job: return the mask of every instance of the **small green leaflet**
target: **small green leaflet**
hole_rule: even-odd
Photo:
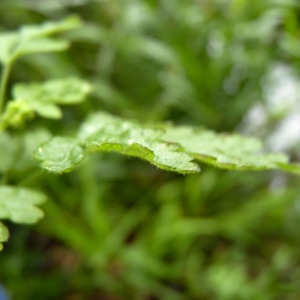
[[[21,187],[5,186],[0,186],[0,219],[9,219],[16,223],[28,223],[28,224],[37,222],[41,218],[43,217],[43,212],[35,206],[44,203],[46,199],[44,194],[30,189]]]
[[[12,127],[19,128],[24,126],[26,121],[32,119],[34,116],[34,112],[32,107],[23,99],[17,99],[9,102],[6,106],[4,114],[0,121],[0,131],[2,131],[11,126]]]
[[[20,127],[24,125],[25,121],[34,117],[34,112],[45,118],[58,119],[62,117],[62,112],[58,104],[65,105],[77,104],[83,102],[92,89],[90,84],[87,82],[78,78],[71,77],[69,78],[50,80],[42,83],[20,84],[15,85],[13,89],[13,100],[8,103],[5,109],[5,111],[0,123],[0,131],[5,129],[8,127]]]
[[[42,193],[26,188],[21,187],[5,186],[0,186],[0,219],[9,219],[16,223],[31,224],[36,222],[43,217],[43,212],[35,205],[39,205],[46,201],[46,196]],[[2,242],[5,242],[8,238],[9,234],[7,229],[1,221],[0,224],[0,251],[3,247]]]
[[[51,172],[55,173],[59,173],[66,172],[70,171],[85,158],[85,154],[82,148],[76,139],[65,137],[55,137],[49,141],[43,144],[34,152],[34,158],[42,161],[41,166]]]
[[[59,173],[70,171],[84,159],[88,152],[115,152],[143,159],[162,169],[184,174],[197,173],[200,169],[195,160],[211,164],[217,167],[228,169],[244,170],[281,169],[286,171],[300,174],[300,166],[288,163],[288,158],[283,154],[277,153],[261,154],[261,142],[254,138],[245,137],[235,134],[231,135],[217,134],[206,129],[178,126],[180,127],[142,125],[136,122],[121,119],[103,112],[99,112],[92,115],[84,122],[79,131],[77,138],[55,138],[41,145],[34,154],[34,158],[40,160],[42,167],[52,172]]]
[[[56,38],[50,38],[47,36],[57,33],[77,28],[81,26],[81,20],[77,17],[73,16],[61,21],[55,22],[47,22],[41,25],[34,25],[22,26],[19,31],[15,32],[2,33],[0,36],[0,62],[3,64],[9,64],[21,56],[32,53],[48,52],[65,50],[68,46],[68,41]]]
[[[19,84],[14,87],[13,92],[14,99],[24,99],[35,112],[43,117],[57,119],[62,117],[62,113],[57,104],[68,105],[73,104],[77,104],[84,101],[87,95],[91,90],[90,84],[83,80],[71,77],[69,78],[50,80],[43,83]]]

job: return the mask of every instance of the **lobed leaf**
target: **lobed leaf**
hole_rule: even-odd
[[[78,135],[78,139],[56,138],[40,146],[38,150],[34,153],[34,158],[42,161],[41,166],[50,171],[58,173],[69,171],[83,160],[86,151],[115,152],[143,159],[163,169],[167,170],[176,171],[184,174],[198,172],[199,168],[197,164],[192,162],[193,157],[180,151],[178,145],[163,142],[159,139],[164,131],[145,127],[133,122],[125,121],[119,118],[103,113],[98,113],[91,116],[82,126]],[[80,148],[80,144],[84,146]]]
[[[62,113],[61,110],[57,104],[61,104],[65,105],[76,104],[82,102],[86,99],[86,95],[91,91],[91,86],[86,81],[76,78],[70,78],[49,80],[43,83],[19,84],[14,86],[13,93],[14,101],[25,101],[32,109],[34,111],[41,116],[47,118],[57,119],[62,117]]]
[[[157,166],[163,169],[184,173],[194,173],[199,171],[198,165],[192,162],[193,158],[189,155],[180,151],[179,147],[176,145],[160,141],[163,131],[159,129],[148,128],[134,122],[126,121],[116,117],[103,113],[96,113],[89,118],[83,125],[79,133],[79,137],[85,144],[90,151],[112,151],[144,159]]]
[[[60,51],[66,49],[69,43],[65,40],[46,37],[55,33],[62,32],[72,29],[78,28],[81,24],[80,19],[74,16],[72,16],[61,21],[55,22],[47,22],[41,25],[32,25],[24,26],[18,31],[5,33],[0,35],[0,62],[7,64],[20,57],[21,56],[31,53],[35,53],[55,51]]]
[[[181,145],[185,152],[190,153],[196,159],[215,166],[218,167],[228,169],[250,169],[254,170],[265,169],[273,169],[280,168],[280,165],[288,163],[288,157],[281,153],[274,153],[262,154],[262,143],[258,140],[254,138],[241,136],[236,134],[217,134],[211,131],[203,129],[197,129],[186,127],[179,127],[175,128],[168,128],[162,138],[164,140],[168,142],[177,143]]]
[[[51,140],[43,144],[34,152],[33,157],[38,160],[42,160],[41,166],[51,172],[57,173],[61,173],[70,171],[85,158],[85,154],[83,148],[79,144],[77,140],[72,138],[55,137]]]
[[[32,108],[28,103],[28,102],[23,99],[17,99],[13,101],[10,101],[6,106],[5,111],[2,118],[0,120],[0,131],[4,130],[8,127],[14,127],[16,128],[23,127],[26,121],[33,118],[34,116],[34,112]]]
[[[34,223],[38,221],[43,216],[43,212],[36,206],[45,202],[46,198],[44,194],[30,189],[21,187],[5,186],[0,186],[0,219],[9,219],[16,223]]]
[[[300,165],[289,164],[287,155],[279,153],[262,153],[262,144],[258,139],[238,135],[218,134],[208,130],[183,126],[175,127],[168,127],[163,125],[158,128],[151,125],[147,126],[99,112],[90,116],[80,128],[77,139],[63,138],[56,138],[42,145],[33,157],[42,161],[41,166],[53,172],[59,173],[69,171],[82,161],[87,151],[115,152],[143,159],[162,169],[179,172],[183,174],[194,173],[200,170],[198,166],[193,160],[204,162],[220,168],[243,170],[281,169],[286,171],[300,174]]]

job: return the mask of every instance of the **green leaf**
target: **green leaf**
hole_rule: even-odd
[[[79,137],[85,144],[90,151],[111,151],[142,158],[159,167],[166,170],[176,171],[182,173],[194,173],[199,171],[198,165],[192,162],[193,158],[189,155],[180,151],[179,147],[176,145],[160,141],[163,131],[159,129],[148,128],[137,123],[123,120],[119,118],[103,113],[97,113],[90,117],[82,127],[79,133]]]
[[[7,64],[23,55],[31,53],[35,53],[57,51],[65,50],[68,46],[68,42],[65,40],[53,38],[48,38],[47,36],[57,33],[77,28],[81,25],[80,19],[73,16],[61,21],[55,22],[49,22],[39,25],[22,26],[18,32],[9,32],[0,35],[0,62]]]
[[[185,152],[189,153],[194,156],[197,160],[225,169],[250,169],[254,170],[267,169],[273,169],[280,168],[280,164],[288,164],[288,157],[281,153],[277,153],[261,154],[262,144],[259,140],[254,138],[241,136],[236,134],[217,134],[211,131],[203,129],[196,129],[188,127],[178,127],[176,128],[168,128],[162,138],[164,141],[168,142],[177,143],[181,145]]]
[[[0,252],[3,248],[3,244],[2,243],[6,241],[7,241],[8,237],[9,237],[9,233],[7,228],[5,227],[3,223],[0,222]]]
[[[16,223],[24,223],[28,224],[37,222],[41,218],[43,217],[43,212],[35,206],[44,203],[46,199],[45,194],[29,189],[20,187],[6,186],[0,186],[0,219],[9,219]]]
[[[245,137],[235,134],[217,134],[211,131],[199,128],[186,127],[182,126],[174,127],[163,125],[158,126],[145,125],[115,117],[105,113],[101,112],[91,115],[79,130],[78,139],[64,138],[55,138],[41,145],[34,155],[35,158],[42,161],[41,166],[50,171],[59,173],[69,171],[82,161],[87,151],[95,152],[115,152],[143,159],[162,169],[178,172],[183,174],[194,173],[200,171],[199,167],[193,160],[201,161],[225,169],[249,170],[280,169],[294,173],[300,173],[300,166],[295,164],[289,164],[287,156],[280,153],[272,153],[262,154],[262,143],[255,138]]]
[[[74,77],[70,78],[50,80],[43,83],[19,84],[14,87],[13,92],[14,101],[20,101],[21,98],[24,101],[38,114],[43,117],[48,118],[57,119],[62,117],[62,113],[60,109],[56,104],[62,104],[66,105],[75,104],[82,102],[86,99],[86,95],[91,91],[91,87],[89,83],[80,79]]]
[[[192,173],[200,171],[198,165],[192,162],[192,157],[180,151],[178,146],[159,141],[159,137],[163,134],[162,130],[155,129],[144,127],[136,123],[123,120],[104,113],[98,113],[90,117],[83,125],[79,133],[79,139],[55,138],[48,142],[40,146],[38,150],[34,153],[34,158],[42,161],[41,166],[50,171],[59,173],[69,171],[82,161],[85,155],[85,151],[115,152],[140,158],[146,160],[162,169],[176,171],[182,173]],[[79,144],[84,145],[86,150],[79,146]]]
[[[34,152],[33,157],[38,160],[42,160],[41,166],[49,171],[56,173],[61,173],[70,171],[78,164],[85,159],[85,155],[84,151],[76,139],[70,138],[56,137],[51,140],[43,144]]]
[[[37,40],[31,40],[27,41],[25,45],[23,45],[19,48],[18,52],[14,53],[16,58],[24,55],[35,53],[49,52],[60,51],[66,50],[69,46],[69,42],[65,40],[56,38],[40,38]]]
[[[17,99],[17,100],[9,102],[6,107],[4,114],[0,121],[0,130],[3,130],[10,126],[16,128],[24,126],[26,120],[32,119],[34,116],[34,112],[32,108],[28,103],[28,102],[23,99]]]

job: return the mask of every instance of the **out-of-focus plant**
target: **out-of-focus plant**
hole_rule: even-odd
[[[246,130],[252,126],[246,117],[247,110],[259,104],[268,116],[269,104],[265,98],[264,83],[267,75],[279,63],[297,66],[298,33],[297,5],[295,1],[203,1],[69,1],[61,3],[46,0],[35,6],[30,1],[2,2],[3,25],[12,28],[21,22],[38,22],[75,12],[88,22],[83,28],[64,35],[74,43],[68,54],[26,56],[11,75],[11,82],[27,81],[25,69],[35,81],[74,75],[83,76],[93,83],[94,92],[88,102],[81,104],[80,109],[65,109],[60,128],[46,121],[35,120],[32,125],[48,127],[47,133],[38,133],[25,144],[32,145],[28,153],[36,149],[35,156],[47,170],[60,173],[68,171],[81,162],[72,173],[55,176],[44,172],[40,178],[26,179],[23,185],[32,187],[32,181],[51,198],[43,205],[47,216],[38,225],[39,234],[10,225],[14,234],[2,253],[0,278],[17,299],[32,299],[33,295],[46,299],[68,298],[97,299],[112,297],[119,299],[254,299],[297,298],[300,293],[297,283],[299,262],[297,229],[299,225],[297,178],[279,172],[226,172],[201,165],[202,173],[185,176],[162,172],[138,160],[122,158],[113,154],[93,154],[87,152],[116,152],[145,159],[158,167],[190,174],[198,169],[194,159],[223,168],[236,169],[267,169],[282,168],[297,172],[298,165],[288,165],[284,155],[261,155],[258,140],[237,135],[217,135],[198,126],[210,127],[216,131]],[[56,100],[48,108],[38,105],[35,85],[26,85],[30,111],[59,114]],[[29,169],[9,171],[8,184],[18,184],[25,175],[38,168],[34,165]],[[257,134],[265,138],[283,115],[271,115]],[[25,89],[24,84],[13,90],[12,113]],[[56,79],[38,87],[49,95],[49,86],[58,84]],[[2,142],[5,147],[17,131],[7,128],[8,138]],[[3,127],[12,126],[11,117],[7,117]],[[119,117],[104,113],[92,113],[100,108]],[[50,139],[49,130],[62,137]],[[183,125],[176,127],[164,120]],[[43,282],[39,278],[41,273],[45,275]],[[13,152],[15,146],[8,149],[7,153]]]
[[[264,155],[258,154],[262,147],[257,140],[240,136],[218,135],[204,129],[195,129],[191,127],[174,127],[159,125],[143,125],[108,115],[104,113],[95,113],[90,116],[87,121],[82,124],[76,137],[66,137],[56,136],[39,146],[37,150],[33,153],[33,157],[41,161],[41,166],[49,171],[57,173],[68,172],[84,160],[88,152],[96,151],[103,152],[115,152],[141,158],[150,162],[160,168],[185,174],[198,172],[200,169],[193,159],[203,161],[222,168],[231,169],[267,169],[280,168],[290,171],[300,173],[300,166],[288,164],[286,155],[280,154],[270,154]],[[62,118],[62,113],[57,104],[72,104],[81,103],[90,89],[90,85],[76,78],[71,78],[60,80],[51,80],[44,83],[18,84],[13,89],[13,99],[7,103],[1,117],[0,124],[0,130],[4,132],[9,127],[22,127],[28,119],[34,118],[34,113],[44,118],[57,119]],[[13,64],[20,56],[37,52],[58,51],[66,48],[67,42],[44,37],[45,36],[77,26],[77,19],[72,19],[57,23],[47,23],[39,27],[31,26],[21,28],[18,33],[8,33],[0,36],[1,47],[0,52],[0,60],[4,66],[1,79],[0,113],[4,105],[8,78]],[[0,189],[1,206],[2,210],[0,216],[3,219],[7,218],[20,223],[32,223],[38,220],[43,214],[34,206],[44,202],[44,195],[22,187],[15,187],[5,183],[9,180],[9,175],[16,167],[16,158],[17,146],[11,142],[15,136],[3,133],[1,142],[3,146],[2,158],[3,184]],[[0,241],[6,240],[8,236],[5,226],[1,223]]]

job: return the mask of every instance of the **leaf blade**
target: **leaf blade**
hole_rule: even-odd
[[[83,140],[87,145],[87,149],[91,151],[110,151],[141,158],[162,169],[173,171],[185,174],[199,172],[199,167],[196,163],[192,162],[193,158],[189,154],[181,152],[178,146],[160,141],[160,138],[163,133],[162,130],[144,126],[134,122],[126,121],[116,117],[103,113],[96,113],[90,117],[82,127],[79,133],[79,138]]]
[[[33,154],[34,158],[41,161],[41,167],[51,172],[55,173],[59,173],[68,172],[74,169],[79,163],[83,161],[85,157],[85,153],[83,149],[79,144],[77,140],[72,138],[55,137],[48,142],[42,144]]]
[[[14,222],[19,223],[31,224],[36,222],[43,217],[43,212],[36,206],[45,202],[46,198],[44,194],[27,188],[10,186],[0,186],[0,219],[9,219]]]
[[[300,174],[300,164],[289,164],[287,155],[280,153],[262,153],[262,143],[257,139],[250,137],[246,137],[236,134],[218,134],[206,129],[181,126],[173,127],[165,125],[143,125],[136,122],[125,120],[102,112],[98,112],[91,115],[83,124],[78,133],[78,137],[73,140],[73,142],[81,145],[82,156],[85,156],[89,152],[114,152],[143,159],[156,166],[165,170],[177,172],[183,174],[197,173],[201,170],[195,161],[203,162],[219,168],[231,170],[271,170],[278,169],[296,174]],[[34,156],[42,161],[41,166],[46,167],[49,171],[58,172],[62,172],[69,171],[77,165],[70,163],[68,168],[55,169],[47,168],[49,161],[49,156],[40,157]],[[43,145],[41,149],[49,147],[51,141]]]
[[[261,152],[262,148],[261,142],[255,138],[242,136],[235,134],[217,134],[209,130],[192,128],[182,126],[175,128],[168,128],[162,138],[162,139],[166,141],[180,144],[184,150],[194,156],[198,160],[214,166],[225,169],[250,170],[279,169],[281,164],[288,164],[288,157],[281,153],[269,153],[265,154]]]
[[[91,85],[87,82],[78,78],[71,77],[68,78],[49,80],[43,83],[20,84],[14,85],[13,93],[14,101],[20,101],[20,98],[27,103],[36,113],[45,118],[58,119],[62,117],[62,113],[61,110],[57,104],[65,105],[78,104],[86,100],[86,96],[92,91]]]

